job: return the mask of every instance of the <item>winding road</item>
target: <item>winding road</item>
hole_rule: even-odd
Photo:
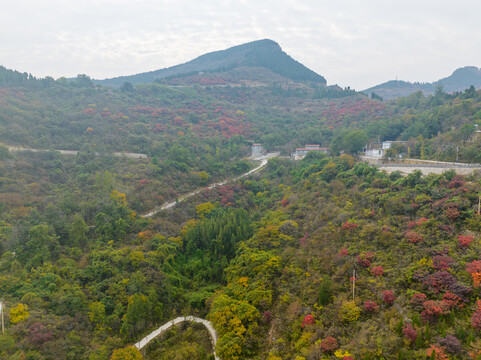
[[[210,185],[206,188],[204,187],[184,195],[178,198],[178,200],[171,202],[167,202],[162,205],[143,215],[140,217],[149,218],[155,215],[161,211],[169,209],[173,207],[177,204],[188,199],[189,198],[200,193],[201,192],[206,189],[212,189],[224,185],[229,182],[238,180],[245,177],[257,172],[267,165],[268,159],[279,156],[279,153],[270,153],[254,160],[260,160],[261,164],[255,168],[241,175],[231,179],[227,179],[221,182],[215,183]]]
[[[215,346],[217,342],[217,334],[211,323],[207,320],[193,316],[186,316],[184,317],[178,317],[164,324],[154,331],[133,345],[139,350],[146,346],[153,339],[174,326],[179,324],[183,322],[191,322],[203,324],[206,328],[209,333],[213,347],[215,360],[221,360],[215,353]]]
[[[212,344],[214,349],[217,343],[217,334],[211,323],[207,320],[192,316],[187,316],[183,317],[178,317],[164,324],[138,342],[133,345],[140,350],[148,344],[152,340],[174,326],[184,322],[191,322],[203,324],[208,331],[211,338]],[[207,189],[212,189],[226,184],[231,181],[235,181],[248,176],[259,171],[267,165],[268,159],[279,156],[279,153],[270,153],[268,154],[256,159],[261,161],[260,165],[239,176],[209,185]],[[160,211],[170,209],[180,202],[184,201],[206,189],[206,188],[201,188],[182,196],[176,201],[165,203],[159,207],[141,216],[147,218],[154,216]],[[215,360],[220,360],[220,358],[216,355],[214,350],[214,353]]]

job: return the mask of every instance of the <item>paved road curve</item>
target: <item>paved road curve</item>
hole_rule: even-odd
[[[211,338],[212,344],[214,349],[217,341],[217,334],[215,330],[210,322],[204,319],[193,316],[187,316],[183,317],[178,317],[168,322],[161,326],[150,334],[145,337],[135,344],[133,345],[140,350],[148,344],[153,339],[169,329],[174,326],[179,324],[183,322],[190,322],[199,323],[204,325],[208,331]],[[214,350],[214,354],[216,360],[220,360],[220,358],[216,355]]]
[[[231,179],[227,179],[221,182],[215,183],[207,187],[208,189],[212,189],[226,184],[231,181],[235,181],[259,171],[267,164],[269,158],[277,157],[280,153],[271,153],[255,160],[261,160],[261,164],[255,168],[237,177]],[[179,197],[177,201],[167,202],[151,211],[140,216],[146,218],[152,217],[162,210],[166,210],[175,206],[176,204],[186,200],[187,199],[202,192],[206,188],[201,188],[194,191]]]

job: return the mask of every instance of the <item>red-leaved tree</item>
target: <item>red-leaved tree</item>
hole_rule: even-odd
[[[458,246],[463,249],[467,248],[471,243],[474,239],[474,237],[472,236],[466,235],[468,236],[460,235],[458,237]]]
[[[376,277],[380,277],[384,274],[384,270],[382,266],[380,265],[373,267],[371,270],[372,275]]]
[[[404,336],[412,343],[410,344],[414,344],[416,339],[418,335],[417,332],[411,324],[406,324],[403,328],[402,330],[404,334]]]
[[[383,290],[382,296],[383,300],[387,305],[391,305],[394,301],[395,300],[395,296],[393,294],[392,290]]]
[[[311,315],[309,314],[304,317],[301,327],[303,328],[307,325],[311,325],[315,324],[315,318]]]
[[[332,337],[328,337],[326,338],[321,340],[320,346],[323,353],[331,353],[338,348],[338,344],[336,339]]]
[[[422,308],[423,306],[423,304],[427,299],[426,295],[422,293],[416,293],[411,297],[410,302],[413,307]]]
[[[364,302],[364,307],[366,311],[372,313],[376,312],[379,308],[378,304],[375,302],[371,300],[368,300]]]
[[[436,300],[429,300],[423,303],[424,309],[421,314],[421,318],[426,322],[432,323],[437,321],[438,317],[449,313],[449,309],[447,304],[442,301]]]
[[[374,256],[372,252],[362,252],[357,256],[356,260],[359,265],[365,268],[367,268],[369,267]]]
[[[477,300],[476,307],[476,309],[471,318],[471,324],[476,330],[481,331],[481,300]]]
[[[423,236],[413,231],[408,231],[405,233],[405,237],[408,242],[413,244],[417,244],[423,241]]]

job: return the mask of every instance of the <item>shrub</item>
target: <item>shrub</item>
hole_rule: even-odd
[[[448,269],[455,263],[454,259],[448,256],[438,255],[433,257],[433,265],[434,269],[439,270],[444,270]]]
[[[336,339],[332,337],[328,337],[326,338],[321,340],[320,346],[323,353],[330,353],[334,352],[338,347],[338,344]]]
[[[481,287],[481,273],[477,272],[471,274],[473,281],[473,286],[474,288],[478,288]]]
[[[372,275],[375,277],[380,277],[384,274],[384,270],[382,266],[380,265],[373,267],[371,270]]]
[[[270,321],[271,323],[272,317],[272,313],[270,311],[266,311],[263,313],[263,317],[265,321],[269,323]]]
[[[471,318],[471,324],[476,330],[481,331],[481,300],[477,300],[476,307],[476,309]]]
[[[364,307],[366,311],[372,313],[376,312],[379,308],[378,304],[374,301],[370,300],[366,300],[364,304]]]
[[[334,354],[336,358],[345,359],[353,359],[351,354],[347,351],[343,351],[342,349],[339,349],[335,351]]]
[[[140,360],[144,358],[138,349],[132,346],[130,346],[125,348],[121,349],[114,350],[114,351],[110,359],[111,360]]]
[[[429,289],[435,293],[438,293],[442,290],[450,290],[450,291],[464,299],[471,293],[472,289],[463,285],[463,284],[458,283],[454,276],[450,273],[444,270],[438,271],[433,274],[429,275],[424,278],[424,284],[428,286]]]
[[[473,286],[478,289],[481,285],[481,261],[477,260],[473,261],[473,262],[466,264],[466,270],[471,276],[473,280]]]
[[[10,321],[12,324],[16,324],[23,321],[27,319],[30,315],[28,311],[28,305],[27,305],[20,303],[15,307],[13,307],[10,311],[9,316],[10,314]]]
[[[383,290],[382,297],[384,302],[389,305],[393,303],[395,299],[395,298],[393,294],[392,290]]]
[[[421,314],[422,319],[426,322],[435,322],[440,315],[443,315],[449,313],[449,309],[447,305],[447,304],[442,301],[434,300],[428,300],[423,303],[424,309],[424,310]]]
[[[446,215],[451,221],[455,221],[460,215],[460,213],[458,209],[456,207],[452,206],[445,210]]]
[[[345,230],[352,230],[357,228],[358,226],[358,224],[347,221],[342,225],[342,229]]]
[[[461,307],[464,305],[463,300],[459,297],[448,290],[443,296],[443,297],[442,301],[448,306],[449,310],[450,310]]]
[[[471,243],[474,239],[474,237],[472,236],[467,236],[459,235],[458,238],[458,246],[461,248],[467,248]]]
[[[371,252],[362,252],[357,256],[356,260],[359,265],[365,268],[368,268],[370,265],[373,258],[373,253]]]
[[[411,324],[406,324],[403,328],[402,330],[404,334],[404,335],[413,345],[415,342],[418,334],[417,333],[417,332]]]
[[[428,222],[430,220],[424,217],[421,217],[421,218],[417,220],[417,226],[421,226],[424,223]]]
[[[481,273],[481,260],[474,260],[473,262],[469,263],[466,264],[466,271],[471,274],[474,273]]]
[[[343,320],[346,321],[351,322],[355,321],[359,318],[361,313],[361,309],[356,305],[355,301],[346,301],[342,303],[341,308],[341,315]]]
[[[423,307],[423,303],[425,302],[427,298],[425,294],[421,293],[416,293],[411,297],[410,302],[413,307],[418,307],[422,308]]]
[[[304,317],[301,327],[303,328],[307,325],[311,325],[315,324],[315,318],[311,315],[309,314]]]
[[[423,236],[413,231],[408,231],[405,233],[405,237],[408,242],[413,244],[417,244],[423,241]]]
[[[417,227],[417,222],[413,220],[411,222],[410,220],[407,224],[407,228],[409,229],[412,229],[416,227]]]
[[[428,357],[432,358],[434,352],[434,359],[437,360],[449,360],[449,356],[445,353],[445,349],[443,347],[435,345],[430,345],[430,347],[428,348],[426,353]]]
[[[446,335],[446,337],[444,338],[438,338],[438,341],[440,345],[446,349],[446,351],[454,355],[457,355],[461,353],[463,349],[462,350],[462,346],[460,342],[455,336],[451,335]]]
[[[27,341],[32,344],[36,346],[43,344],[43,343],[51,340],[53,336],[52,332],[48,330],[46,326],[44,324],[37,322],[34,323],[28,327],[28,330]]]

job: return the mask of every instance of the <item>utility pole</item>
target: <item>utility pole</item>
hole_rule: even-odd
[[[352,290],[353,298],[353,302],[355,299],[355,288],[356,274],[354,269],[353,272],[353,285]]]
[[[2,331],[2,335],[4,332],[4,315],[3,306],[3,302],[0,302],[0,311],[1,315]]]

